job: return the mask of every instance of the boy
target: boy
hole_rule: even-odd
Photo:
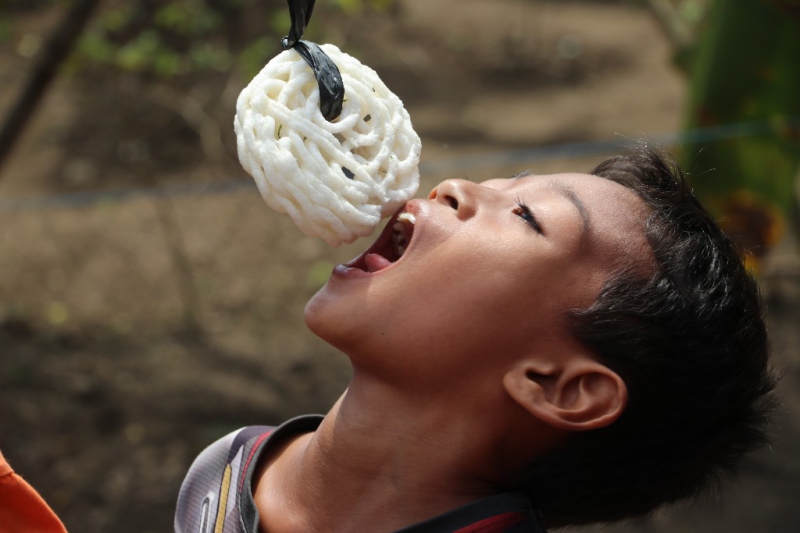
[[[223,438],[200,454],[181,488],[175,522],[177,532],[423,532],[541,532],[550,527],[613,521],[647,513],[666,503],[695,495],[734,468],[742,455],[761,444],[774,381],[769,369],[766,333],[757,288],[729,240],[691,194],[680,173],[654,151],[642,145],[628,155],[609,159],[588,175],[522,176],[479,183],[444,181],[424,200],[412,200],[395,216],[370,249],[346,265],[336,267],[327,285],[308,303],[305,320],[312,331],[348,355],[354,370],[348,389],[325,417],[307,415],[276,428],[248,427]]]

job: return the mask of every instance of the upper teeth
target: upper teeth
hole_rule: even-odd
[[[398,257],[402,256],[408,244],[403,231],[404,227],[403,221],[414,226],[416,220],[414,215],[405,211],[399,215],[393,227],[394,232],[392,237],[393,241],[394,250]]]
[[[408,221],[411,225],[415,224],[416,220],[414,215],[408,212],[404,212],[399,215],[397,220],[399,221],[403,220]]]

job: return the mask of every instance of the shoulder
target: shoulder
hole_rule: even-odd
[[[253,499],[251,488],[251,478],[258,462],[268,444],[294,433],[314,431],[324,418],[320,415],[303,415],[285,422],[278,427],[262,426],[247,426],[229,434],[210,445],[196,458],[184,480],[179,493],[174,523],[175,533],[209,533],[223,527],[226,533],[240,533],[258,531],[258,512]]]
[[[231,512],[236,512],[236,496],[240,488],[239,483],[242,471],[247,468],[247,460],[251,458],[248,453],[269,436],[274,428],[267,426],[249,426],[235,431],[219,439],[200,453],[191,466],[183,482],[179,493],[174,523],[175,533],[212,531],[218,517],[222,519]]]

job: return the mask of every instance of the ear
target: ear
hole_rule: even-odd
[[[519,404],[535,417],[553,427],[561,430],[580,431],[601,428],[613,423],[623,413],[627,400],[627,389],[620,376],[604,365],[588,357],[576,356],[557,363],[528,359],[522,360],[504,376],[503,383],[508,394]]]

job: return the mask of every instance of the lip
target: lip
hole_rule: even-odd
[[[337,265],[333,270],[332,277],[345,278],[371,278],[393,269],[396,265],[400,264],[413,249],[415,245],[417,233],[420,227],[420,223],[424,216],[420,200],[410,200],[399,209],[389,220],[375,242],[355,258],[347,263]],[[401,213],[409,213],[415,216],[414,234],[402,256],[387,267],[375,272],[369,272],[355,265],[363,267],[364,261],[367,255],[388,245],[393,233],[393,227]]]

